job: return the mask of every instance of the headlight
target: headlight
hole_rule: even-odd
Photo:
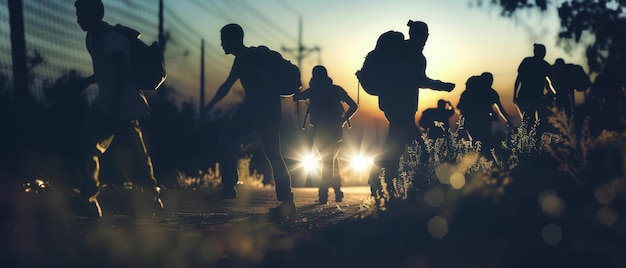
[[[362,172],[368,171],[368,169],[372,166],[373,162],[373,157],[362,155],[359,154],[352,157],[350,161],[350,164],[353,169],[357,171]]]

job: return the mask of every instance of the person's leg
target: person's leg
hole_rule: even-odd
[[[291,178],[286,164],[281,154],[280,133],[280,114],[275,115],[263,125],[263,129],[261,132],[262,143],[265,157],[269,162],[275,184],[275,188],[277,200],[282,202],[279,206],[270,209],[270,215],[275,218],[284,218],[295,213],[296,209],[294,202],[294,198],[291,187]]]
[[[334,181],[334,165],[337,153],[338,145],[338,139],[335,134],[333,129],[325,128],[317,129],[317,133],[315,141],[320,153],[322,160],[322,176],[319,188],[319,203],[323,204],[327,203],[328,194],[328,190],[331,186],[337,189]]]
[[[238,157],[239,140],[254,131],[254,121],[252,117],[244,108],[239,109],[233,117],[220,132],[219,152],[220,166],[223,187],[221,193],[223,199],[233,199],[237,197],[237,193],[235,187],[238,181],[238,169],[237,165]]]
[[[269,122],[267,128],[261,133],[264,153],[266,158],[269,162],[273,177],[275,182],[277,199],[283,202],[293,202],[293,195],[291,187],[291,178],[281,152],[280,135],[280,121],[273,120],[273,122]]]
[[[143,134],[139,124],[139,120],[134,120],[128,124],[125,124],[125,135],[128,135],[128,140],[134,161],[132,177],[134,182],[140,191],[139,198],[139,202],[136,206],[140,213],[147,212],[148,214],[152,214],[158,210],[162,209],[163,205],[162,201],[159,197],[159,191],[157,188],[157,181],[154,175],[153,165],[143,138]]]
[[[342,183],[341,180],[341,176],[339,168],[339,160],[338,155],[340,147],[340,141],[335,143],[334,142],[333,151],[333,170],[332,174],[331,187],[333,187],[335,195],[335,201],[338,202],[342,202],[344,196],[342,191],[341,190]]]
[[[115,122],[96,107],[94,107],[89,113],[81,130],[79,144],[80,148],[77,162],[78,188],[80,192],[80,197],[74,203],[76,209],[79,214],[90,217],[102,217],[102,212],[97,197],[99,195],[101,183],[99,179],[100,165],[100,158],[106,151],[113,140],[116,126]]]
[[[383,146],[383,152],[381,157],[377,160],[377,164],[383,168],[384,168],[384,180],[387,185],[387,191],[391,198],[394,194],[393,179],[397,179],[400,160],[401,157],[404,152],[406,145],[416,134],[415,132],[416,128],[413,114],[392,114],[386,113],[385,115],[389,123],[389,131]]]

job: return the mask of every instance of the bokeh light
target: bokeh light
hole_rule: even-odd
[[[452,164],[448,163],[442,163],[435,168],[435,174],[439,181],[443,184],[449,184],[450,182],[450,178],[454,171],[454,167]]]
[[[544,189],[538,196],[538,201],[541,207],[544,214],[554,217],[558,217],[561,216],[565,208],[565,204],[557,194],[553,191],[549,189]]]
[[[444,201],[444,194],[443,190],[437,187],[433,187],[426,192],[424,196],[424,199],[427,204],[432,207],[437,207],[441,205]]]
[[[448,232],[448,226],[447,221],[446,219],[439,216],[436,216],[429,220],[427,224],[427,228],[430,234],[433,238],[437,238],[440,239],[446,236]]]
[[[460,189],[465,185],[466,181],[465,176],[462,174],[458,172],[456,172],[450,176],[450,182],[451,186],[455,189]]]
[[[545,242],[550,245],[555,245],[559,243],[562,239],[563,235],[561,227],[558,226],[554,224],[549,224],[543,228],[542,231],[542,237]]]
[[[615,197],[615,191],[613,187],[611,185],[607,184],[602,184],[595,190],[594,195],[596,199],[599,203],[603,205],[610,205]]]
[[[599,222],[604,225],[607,226],[611,226],[616,223],[618,219],[618,215],[615,211],[608,207],[604,207],[600,209],[599,209],[597,213],[597,217]]]

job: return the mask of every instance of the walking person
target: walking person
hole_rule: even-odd
[[[291,178],[281,152],[280,135],[280,127],[282,117],[280,95],[272,93],[272,88],[277,83],[276,79],[267,75],[266,71],[270,68],[260,55],[261,54],[273,52],[264,47],[248,47],[244,45],[244,32],[240,25],[234,24],[227,24],[221,30],[221,44],[225,54],[233,54],[235,58],[230,72],[226,80],[218,89],[214,97],[205,108],[208,112],[221,100],[226,96],[235,82],[239,80],[244,88],[245,100],[221,131],[220,150],[220,165],[222,176],[221,198],[226,199],[237,199],[237,191],[235,187],[239,179],[237,172],[237,151],[240,139],[251,134],[258,134],[261,140],[265,157],[269,162],[275,184],[276,198],[283,203],[276,207],[271,209],[270,213],[274,216],[281,217],[288,216],[296,212],[291,185]]]
[[[545,120],[545,112],[547,104],[545,100],[545,89],[549,88],[547,78],[551,77],[551,67],[549,63],[544,60],[546,53],[546,47],[542,44],[534,44],[533,56],[524,58],[518,68],[518,74],[515,81],[514,88],[513,102],[518,106],[522,120],[530,125],[534,122],[541,120]]]
[[[102,217],[102,211],[98,200],[101,184],[99,177],[100,167],[100,158],[107,150],[116,135],[124,136],[134,160],[132,178],[140,193],[135,205],[135,213],[139,216],[151,216],[163,207],[153,170],[152,162],[145,145],[139,120],[150,113],[150,108],[142,90],[132,78],[130,68],[131,38],[137,38],[137,32],[128,28],[128,33],[113,30],[113,26],[104,21],[104,7],[101,0],[76,0],[75,5],[78,25],[86,32],[86,46],[92,60],[94,75],[86,79],[86,83],[94,82],[98,84],[99,93],[95,98],[88,114],[80,136],[80,158],[78,162],[79,168],[80,197],[74,201],[75,210],[83,216],[94,217]]]
[[[328,191],[331,187],[334,189],[335,201],[340,203],[343,199],[343,193],[341,190],[341,180],[336,162],[343,134],[342,128],[354,114],[358,110],[358,105],[347,93],[342,87],[333,84],[332,80],[328,75],[325,66],[318,65],[313,68],[312,73],[312,77],[309,84],[310,88],[294,95],[294,101],[310,99],[308,112],[310,113],[310,122],[313,127],[313,139],[315,147],[321,156],[322,160],[322,177],[319,185],[318,200],[319,204],[326,204],[328,201]],[[344,110],[344,103],[348,106],[348,110]]]
[[[556,91],[556,108],[565,112],[569,119],[573,119],[574,115],[575,99],[575,91],[583,92],[589,88],[591,84],[590,78],[585,72],[581,65],[566,63],[562,58],[558,58],[552,66],[552,85]]]
[[[464,127],[473,143],[477,142],[481,142],[481,149],[484,155],[491,156],[488,152],[492,149],[498,150],[500,141],[492,129],[492,122],[497,121],[499,116],[509,128],[513,128],[508,115],[505,111],[500,100],[499,95],[492,87],[493,80],[493,76],[490,72],[485,72],[479,76],[473,76],[468,79],[466,83],[466,89],[461,95],[459,102],[457,106],[464,119]]]
[[[410,39],[405,42],[403,33],[390,31],[380,36],[375,50],[370,53],[379,54],[383,61],[387,63],[384,81],[385,90],[379,93],[378,103],[386,118],[389,123],[388,133],[383,145],[383,152],[376,160],[377,165],[384,169],[384,181],[387,189],[382,188],[381,182],[377,180],[370,181],[373,196],[387,195],[391,200],[397,199],[393,185],[393,180],[398,178],[400,159],[407,145],[414,140],[420,140],[420,132],[415,121],[415,115],[418,104],[419,88],[427,88],[449,92],[455,88],[454,84],[431,79],[425,74],[427,62],[423,52],[424,47],[429,36],[428,27],[426,23],[419,21],[408,21]],[[367,60],[362,68],[366,68]]]
[[[439,99],[437,103],[437,108],[429,108],[423,111],[419,123],[422,128],[426,129],[428,133],[428,137],[434,140],[438,138],[444,138],[450,127],[449,120],[455,114],[455,109],[449,101],[443,99]]]

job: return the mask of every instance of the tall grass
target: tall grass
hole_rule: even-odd
[[[191,189],[206,188],[213,189],[218,187],[221,183],[221,175],[219,163],[216,163],[214,167],[210,167],[205,171],[199,170],[197,175],[188,175],[181,171],[178,171],[177,181],[179,187],[184,188],[193,188]],[[238,184],[248,185],[258,187],[263,186],[263,179],[264,175],[257,172],[257,170],[251,170],[250,165],[252,159],[252,155],[247,155],[237,160],[238,166],[238,171],[239,179]]]

